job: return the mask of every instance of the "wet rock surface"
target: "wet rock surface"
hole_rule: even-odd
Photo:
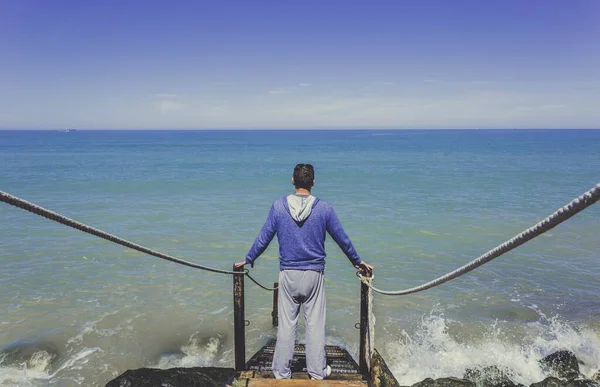
[[[511,370],[502,368],[495,366],[489,366],[481,369],[469,369],[465,372],[464,379],[472,381],[479,387],[519,387],[524,385],[514,383],[512,380],[514,378],[514,374]]]
[[[582,377],[579,370],[579,363],[575,355],[569,351],[563,350],[551,354],[543,358],[540,363],[544,369],[550,371],[555,377],[573,380]]]
[[[231,368],[201,367],[185,368],[157,369],[145,368],[134,370],[129,370],[107,384],[106,387],[177,387],[181,386],[190,387],[220,387],[230,383],[235,375],[235,370]]]
[[[156,386],[167,387],[201,387],[226,386],[232,384],[236,373],[234,368],[197,367],[193,368],[154,369],[144,368],[136,370],[130,370],[108,383],[106,387],[152,387]],[[586,379],[580,374],[579,367],[580,362],[572,352],[566,351],[558,351],[540,360],[540,364],[545,371],[552,375],[539,382],[532,384],[528,387],[600,387],[600,370],[590,379]],[[462,378],[450,377],[436,379],[428,378],[411,386],[413,387],[525,387],[514,382],[514,373],[510,370],[495,366],[486,366],[488,367],[468,369]],[[370,383],[381,386],[397,387],[397,381],[380,377]],[[379,368],[388,369],[382,358]]]
[[[412,387],[476,387],[475,383],[469,380],[452,377],[444,378],[434,379],[428,378],[422,381],[412,385]]]
[[[375,348],[372,358],[371,363],[371,375],[370,386],[375,387],[400,387],[400,386],[382,357]]]
[[[529,387],[600,387],[600,370],[589,379],[587,379],[580,373],[579,366],[580,362],[572,352],[563,350],[555,352],[543,358],[539,362],[543,370],[547,373],[551,375],[539,382],[531,384]],[[420,382],[413,384],[412,387],[526,387],[521,384],[514,382],[515,376],[512,370],[494,366],[486,366],[488,367],[467,369],[462,379],[456,378],[426,379]]]
[[[557,378],[550,376],[552,377],[548,377],[542,381],[537,383],[533,383],[530,387],[558,387],[562,386],[564,382]]]

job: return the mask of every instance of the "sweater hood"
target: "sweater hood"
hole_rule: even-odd
[[[318,201],[318,199],[311,195],[288,195],[285,201],[287,205],[287,209],[292,218],[297,222],[302,222],[306,220],[310,215],[314,206]]]

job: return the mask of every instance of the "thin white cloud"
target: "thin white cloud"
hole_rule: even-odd
[[[270,89],[269,94],[281,94],[290,93],[291,91],[287,89],[281,88],[279,89],[271,90]]]
[[[301,83],[299,84],[298,85],[298,86],[303,87],[311,86],[314,84],[310,83]]]
[[[446,80],[430,79],[426,79],[422,82],[433,84],[456,85],[487,85],[495,83],[493,82],[495,81],[481,80],[466,80],[468,81],[458,80],[450,81]]]
[[[566,127],[564,122],[571,121],[570,104],[563,108],[549,100],[549,96],[545,94],[526,93],[511,91],[483,91],[468,89],[464,89],[450,95],[443,94],[437,96],[415,97],[408,95],[357,95],[351,96],[346,93],[314,95],[309,98],[301,94],[292,93],[288,98],[281,98],[271,101],[267,104],[262,100],[257,100],[243,106],[237,102],[232,105],[231,110],[240,113],[211,117],[215,122],[227,127],[296,128],[461,128]],[[516,111],[519,106],[531,106],[543,109],[557,109],[552,115],[552,124],[544,120],[545,115],[537,112]]]
[[[178,96],[177,94],[167,93],[158,93],[153,95],[153,96],[159,98],[177,98]]]
[[[385,81],[387,82],[371,82],[370,85],[385,85],[383,86],[395,85],[395,83],[393,82],[389,82]]]
[[[251,90],[243,93],[204,94],[155,97],[153,93],[122,97],[119,102],[82,99],[78,117],[72,117],[69,112],[61,112],[61,104],[50,99],[48,105],[40,105],[39,116],[44,116],[45,123],[33,122],[28,111],[15,104],[7,119],[8,112],[4,106],[0,110],[0,128],[38,127],[115,128],[209,129],[232,128],[242,129],[255,128],[285,129],[290,128],[550,128],[598,128],[600,124],[600,99],[595,90],[549,90],[545,89],[509,90],[509,84],[493,88],[458,85],[448,80],[429,85],[418,80],[418,84],[402,83],[404,88],[387,86],[364,88],[365,84],[332,86],[324,89],[302,89],[294,82],[285,86]]]
[[[520,111],[541,111],[546,112],[560,110],[564,109],[568,106],[564,104],[546,104],[548,105],[528,106],[524,106],[516,107],[515,110]]]

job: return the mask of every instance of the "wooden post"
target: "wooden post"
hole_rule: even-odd
[[[244,274],[233,274],[233,291],[234,313],[234,346],[235,368],[236,371],[241,371],[245,369],[245,333],[244,288]],[[237,268],[234,265],[233,271],[243,272],[243,267]]]
[[[272,325],[275,327],[279,326],[278,325],[278,285],[279,285],[276,281],[274,284],[273,300],[272,321]]]
[[[367,376],[370,371],[370,364],[371,350],[369,340],[370,342],[369,332],[370,316],[369,312],[370,294],[371,290],[368,286],[361,282],[360,307],[360,339],[359,362],[359,368],[362,375]],[[369,273],[362,276],[370,278],[371,274]]]

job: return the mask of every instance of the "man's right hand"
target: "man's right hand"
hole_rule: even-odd
[[[355,268],[359,270],[363,275],[367,274],[371,274],[374,269],[374,267],[373,266],[366,263],[366,262],[363,261],[357,265],[355,265]]]

